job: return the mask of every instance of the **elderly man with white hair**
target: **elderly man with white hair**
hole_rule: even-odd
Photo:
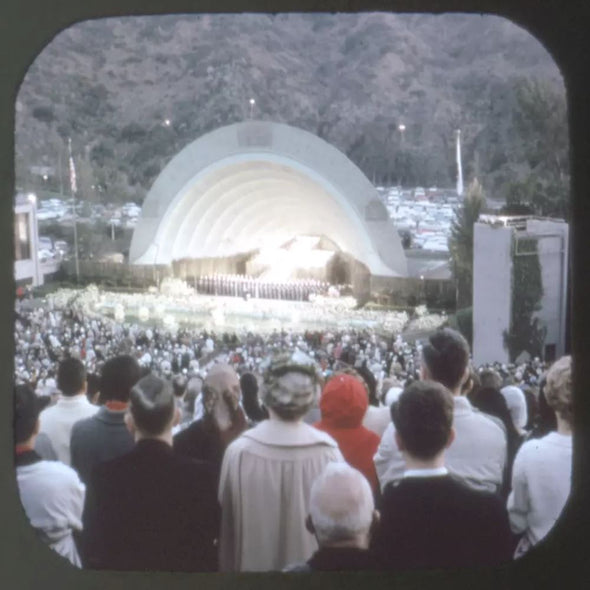
[[[297,349],[293,354],[276,354],[264,369],[264,402],[269,411],[269,419],[246,431],[227,447],[222,464],[218,498],[222,509],[222,523],[220,543],[220,571],[260,571],[281,570],[289,564],[305,561],[318,547],[316,540],[305,528],[304,522],[308,512],[311,485],[328,462],[343,460],[337,444],[329,435],[306,424],[302,419],[319,395],[320,387],[319,375],[313,359]]]
[[[289,572],[334,571],[361,571],[374,570],[376,565],[373,554],[368,551],[372,531],[379,520],[379,514],[375,509],[373,495],[366,479],[360,472],[345,463],[333,462],[328,464],[320,475],[315,479],[311,489],[309,514],[305,522],[307,530],[315,536],[318,542],[319,548],[307,562],[286,567],[283,571]]]

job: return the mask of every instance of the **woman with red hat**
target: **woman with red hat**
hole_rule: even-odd
[[[373,459],[380,442],[379,437],[373,432],[363,426],[362,422],[368,407],[368,395],[366,389],[359,379],[349,374],[337,373],[328,381],[323,390],[320,401],[320,407],[322,419],[313,425],[332,436],[338,444],[341,452],[348,464],[364,474],[370,484],[375,495],[379,493],[379,485]]]

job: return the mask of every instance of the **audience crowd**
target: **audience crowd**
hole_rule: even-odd
[[[572,445],[571,357],[563,357],[549,367],[537,358],[515,365],[471,366],[468,342],[450,327],[436,330],[420,342],[405,342],[400,335],[383,336],[371,330],[221,334],[140,327],[90,316],[75,308],[50,310],[17,304],[15,323],[15,459],[19,491],[26,515],[42,540],[77,567],[123,570],[212,571],[278,571],[293,572],[494,566],[522,556],[549,534],[570,493]]]

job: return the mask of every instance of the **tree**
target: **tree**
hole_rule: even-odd
[[[526,351],[532,356],[542,356],[546,329],[540,325],[538,320],[533,314],[541,309],[541,299],[543,295],[541,268],[538,253],[537,240],[529,238],[522,238],[516,241],[513,258],[512,307],[510,331],[504,334],[505,345],[508,349],[511,362],[514,362],[521,352]]]
[[[529,167],[525,177],[512,184],[509,189],[507,205],[528,205],[538,215],[568,219],[570,198],[569,189],[570,178],[569,167],[569,146],[566,103],[564,93],[558,91],[555,86],[538,80],[519,80],[516,86],[517,108],[514,119],[515,126],[521,138],[521,161]]]
[[[470,184],[465,195],[462,206],[457,211],[451,226],[451,234],[448,241],[452,264],[451,270],[457,285],[457,307],[460,309],[472,306],[473,271],[473,248],[474,224],[479,217],[481,211],[485,204],[485,198],[482,186],[476,178]]]

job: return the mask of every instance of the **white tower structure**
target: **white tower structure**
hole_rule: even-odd
[[[457,173],[457,195],[462,196],[464,188],[463,183],[463,178],[461,156],[461,149],[460,136],[461,134],[460,129],[457,129],[456,134],[456,151]]]
[[[473,293],[473,360],[476,365],[494,362],[510,363],[509,353],[503,336],[511,327],[513,299],[514,263],[517,257],[531,255],[518,247],[521,239],[536,240],[543,292],[539,308],[533,316],[546,331],[542,357],[550,362],[563,355],[567,349],[566,336],[566,319],[568,268],[568,224],[561,220],[530,217],[481,216],[474,226]]]

